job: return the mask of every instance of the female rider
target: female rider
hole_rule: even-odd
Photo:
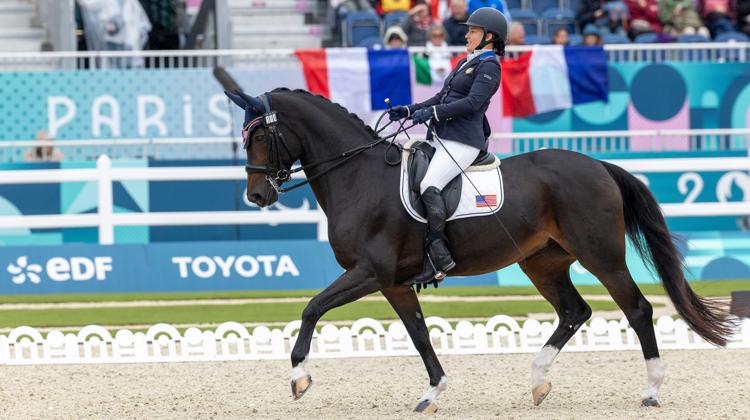
[[[388,112],[391,121],[410,117],[416,123],[423,123],[432,120],[428,129],[427,140],[437,137],[436,151],[420,187],[421,197],[426,211],[427,233],[425,244],[428,261],[423,272],[410,280],[407,284],[423,284],[442,279],[455,264],[448,250],[444,231],[447,214],[441,191],[449,182],[471,164],[486,145],[490,130],[485,114],[491,99],[500,86],[500,65],[498,56],[503,56],[508,29],[507,19],[497,9],[486,7],[475,11],[465,23],[470,28],[466,35],[468,57],[459,62],[446,79],[442,90],[435,96],[421,103],[395,107]]]

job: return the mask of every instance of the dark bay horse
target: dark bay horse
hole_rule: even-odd
[[[561,150],[540,150],[502,160],[506,199],[499,216],[507,231],[491,216],[449,221],[446,234],[457,266],[449,274],[464,276],[492,272],[517,262],[543,296],[553,305],[561,322],[532,363],[532,402],[539,405],[552,388],[545,374],[562,347],[591,315],[591,310],[570,281],[569,266],[576,260],[601,281],[623,312],[640,340],[647,367],[647,385],[642,396],[642,405],[658,406],[657,394],[664,377],[653,326],[652,309],[632,278],[625,263],[626,233],[631,238],[643,258],[654,267],[680,316],[702,337],[715,345],[724,345],[732,329],[719,306],[694,294],[683,275],[681,255],[674,245],[658,205],[645,185],[621,168],[577,153]],[[402,283],[422,270],[425,227],[408,216],[399,199],[399,167],[389,166],[384,159],[385,148],[370,127],[338,105],[308,92],[279,89],[256,98],[240,93],[226,93],[238,105],[246,110],[244,134],[247,148],[247,198],[263,208],[277,201],[279,185],[288,179],[288,171],[298,159],[328,220],[330,245],[345,272],[305,307],[299,334],[291,354],[293,398],[300,398],[313,382],[304,367],[317,321],[328,311],[378,291],[383,294],[403,322],[428,371],[430,388],[417,404],[416,411],[435,411],[437,396],[447,388],[447,378],[433,350],[416,292]]]

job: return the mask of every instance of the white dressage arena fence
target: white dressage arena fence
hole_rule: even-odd
[[[144,333],[121,329],[113,335],[104,327],[91,325],[83,328],[76,334],[51,331],[46,336],[32,327],[16,327],[6,336],[0,334],[0,364],[7,365],[137,363],[287,359],[296,339],[301,321],[293,321],[280,330],[257,325],[251,332],[239,323],[227,322],[212,330],[189,328],[182,335],[173,325],[157,324]],[[459,322],[453,327],[447,320],[437,317],[428,317],[426,321],[433,346],[438,354],[464,355],[473,354],[529,353],[538,351],[552,334],[558,322],[540,322],[531,318],[521,324],[509,316],[498,315],[483,323]],[[314,334],[311,358],[330,358],[412,356],[418,355],[402,323],[398,321],[386,325],[374,319],[363,318],[348,326],[338,327],[329,323]],[[640,350],[635,333],[624,318],[619,321],[594,318],[580,329],[565,347],[564,351],[595,351]],[[655,326],[657,340],[661,349],[716,349],[689,329],[685,322],[664,316],[658,319]],[[750,348],[750,318],[739,322],[736,333],[729,341],[728,348]]]

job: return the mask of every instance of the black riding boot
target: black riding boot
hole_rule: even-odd
[[[425,209],[428,226],[428,230],[425,242],[426,257],[423,272],[409,280],[408,284],[424,284],[442,280],[447,272],[456,266],[447,247],[446,238],[444,232],[447,215],[444,201],[439,190],[435,187],[429,187],[421,196]]]

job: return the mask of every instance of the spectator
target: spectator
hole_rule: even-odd
[[[502,12],[506,17],[509,16],[508,7],[505,0],[468,0],[468,13],[470,14],[482,7],[491,7],[496,9]]]
[[[425,46],[425,54],[428,58],[429,66],[432,76],[433,85],[442,86],[444,80],[452,70],[452,65],[451,63],[452,55],[448,49],[448,45],[446,41],[446,33],[444,29],[441,25],[435,25],[428,30],[429,38]]]
[[[672,36],[676,36],[684,34],[691,34],[698,33],[708,38],[710,34],[707,28],[703,24],[695,8],[692,0],[658,0],[659,14],[661,20],[664,26],[664,32]]]
[[[136,0],[78,0],[83,21],[88,49],[93,51],[110,50],[142,50],[148,39],[148,35],[152,27],[140,3]],[[111,59],[111,63],[117,67],[143,67],[143,58],[136,58],[123,57]]]
[[[61,152],[48,143],[54,140],[49,137],[45,130],[41,130],[37,132],[36,139],[41,144],[27,151],[24,155],[25,162],[56,162],[62,160],[63,156]]]
[[[386,49],[392,49],[405,48],[407,44],[408,37],[400,26],[395,25],[387,28],[384,38],[384,44]]]
[[[553,36],[553,44],[566,46],[569,45],[569,33],[566,27],[560,26],[562,27],[558,27]]]
[[[590,24],[586,26],[583,32],[583,46],[598,46],[602,45],[602,40],[600,32],[598,28],[594,24]]]
[[[750,36],[750,0],[738,0],[737,29],[742,32],[749,36]]]
[[[427,32],[433,24],[429,9],[425,3],[418,4],[409,11],[409,15],[401,25],[408,38],[408,46],[424,46],[427,41]]]
[[[585,27],[590,24],[593,24],[600,28],[600,33],[602,28],[606,28],[609,32],[619,34],[624,34],[629,12],[627,7],[622,1],[590,0],[583,0],[576,14],[576,20],[580,27]]]
[[[512,22],[510,28],[509,33],[507,39],[507,45],[525,45],[525,30],[523,26],[520,22]]]
[[[178,22],[177,3],[173,0],[139,0],[152,25],[152,29],[149,34],[147,48],[154,50],[175,50],[180,48],[180,39],[178,27]]]
[[[662,31],[662,26],[659,17],[659,11],[656,0],[624,0],[630,12],[629,34],[632,39],[641,34],[653,32],[658,33]]]
[[[605,18],[605,13],[603,9],[604,0],[582,0],[580,4],[579,8],[576,12],[576,20],[580,27],[586,27],[587,25],[597,23],[597,20]]]
[[[466,43],[465,36],[468,30],[468,26],[464,25],[469,16],[467,6],[466,0],[451,0],[450,5],[451,16],[444,20],[443,24],[447,34],[447,40],[449,45],[465,45]]]
[[[698,0],[697,5],[699,13],[712,36],[715,37],[722,33],[734,31],[734,22],[736,18],[737,5],[735,0]]]

